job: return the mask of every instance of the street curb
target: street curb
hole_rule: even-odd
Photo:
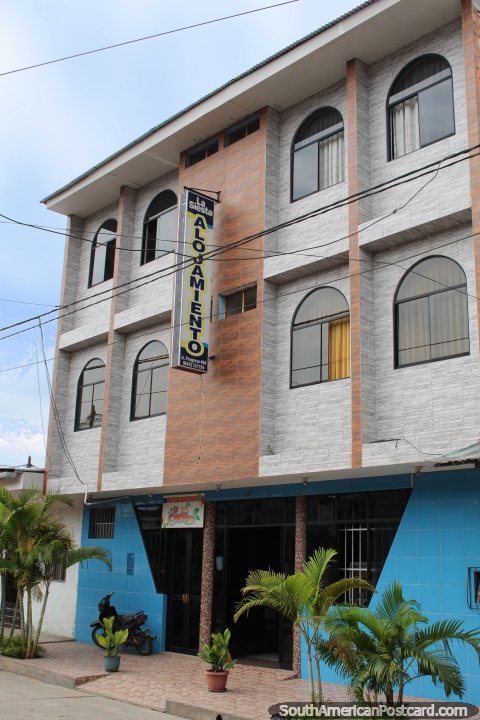
[[[219,715],[222,720],[252,720],[241,715],[222,712],[215,710],[200,707],[180,702],[167,699],[165,703],[165,712],[172,715],[189,720],[215,720]],[[212,706],[214,703],[214,694],[212,694]],[[268,717],[268,711],[266,711],[265,717]]]
[[[29,664],[28,660],[22,660],[11,658],[4,656],[0,656],[0,670],[28,677],[49,684],[60,686],[69,689],[74,689],[96,679],[106,677],[107,673],[87,676],[74,677],[43,668],[37,665],[33,665]]]

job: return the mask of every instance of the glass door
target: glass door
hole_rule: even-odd
[[[203,540],[203,529],[197,529],[187,530],[177,529],[168,530],[167,555],[167,626],[166,649],[170,651],[189,654],[197,654],[199,647],[200,601]]]

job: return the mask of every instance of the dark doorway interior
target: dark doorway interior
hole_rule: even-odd
[[[246,657],[245,663],[291,669],[293,657],[293,643],[292,624],[275,611],[261,607],[254,608],[235,623],[233,617],[249,572],[257,570],[269,570],[290,574],[294,572],[295,520],[295,498],[267,498],[262,500],[228,501],[218,503],[215,548],[215,573],[213,615],[213,631],[222,631],[227,627],[232,631],[231,648],[232,656],[241,660]]]
[[[233,657],[243,657],[251,655],[267,655],[279,653],[279,614],[273,610],[261,607],[256,608],[250,612],[248,618],[245,614],[234,625],[233,618],[235,607],[241,598],[240,590],[245,584],[245,580],[249,572],[256,569],[270,569],[276,572],[281,571],[281,545],[282,527],[256,527],[251,529],[232,528],[227,531],[226,582],[226,625],[233,630],[231,645]]]
[[[167,626],[166,649],[170,651],[191,654],[198,653],[199,643],[200,606],[203,535],[203,529],[175,529],[169,531],[167,550]]]

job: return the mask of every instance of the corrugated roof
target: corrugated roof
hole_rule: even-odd
[[[434,467],[452,466],[466,464],[475,464],[477,468],[480,463],[480,439],[479,441],[467,447],[455,450],[445,454],[438,458],[434,463]]]
[[[62,187],[58,190],[44,198],[41,202],[45,203],[62,192],[68,189],[87,176],[121,154],[183,115],[189,111],[233,84],[249,75],[306,42],[359,11],[377,1],[378,0],[367,0],[355,8],[307,35],[259,63],[198,100],[151,129],[139,137],[105,159]]]

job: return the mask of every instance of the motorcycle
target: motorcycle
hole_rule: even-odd
[[[122,647],[133,647],[140,654],[146,656],[151,654],[153,650],[153,641],[157,639],[157,636],[151,634],[148,628],[147,617],[143,611],[125,615],[119,615],[115,607],[110,604],[110,599],[114,592],[112,591],[101,600],[98,605],[99,619],[91,623],[92,631],[92,640],[99,647],[103,647],[98,640],[98,634],[105,634],[101,622],[106,618],[114,617],[113,631],[128,629],[128,637]]]

